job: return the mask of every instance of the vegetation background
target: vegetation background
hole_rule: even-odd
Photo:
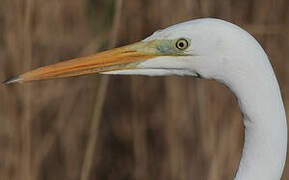
[[[220,180],[232,179],[237,168],[241,153],[243,140],[241,116],[234,96],[227,88],[213,81],[200,80],[189,77],[163,77],[97,76],[88,76],[59,80],[38,82],[12,86],[0,86],[0,180],[52,180],[133,179],[144,180],[148,179],[169,180],[189,179]],[[14,75],[40,66],[54,63],[63,60],[90,54],[116,46],[120,46],[141,40],[156,30],[184,21],[202,17],[217,17],[238,24],[255,36],[268,53],[279,80],[287,113],[289,109],[289,0],[283,0],[74,0],[0,0],[0,80],[4,80]],[[282,179],[289,179],[289,166],[287,165]]]

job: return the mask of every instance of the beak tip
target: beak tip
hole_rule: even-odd
[[[17,77],[13,77],[6,80],[1,83],[5,85],[9,84],[16,83],[20,81],[21,79],[20,80],[19,76],[15,76]]]

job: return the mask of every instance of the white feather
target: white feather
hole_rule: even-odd
[[[147,60],[139,64],[135,70],[130,70],[109,72],[108,74],[130,74],[153,75],[190,75],[195,76],[199,73],[203,78],[214,79],[225,84],[232,90],[238,99],[239,106],[244,116],[245,136],[244,148],[238,171],[235,178],[237,180],[276,180],[281,178],[286,158],[287,144],[287,129],[286,118],[278,83],[275,77],[273,70],[265,52],[256,40],[249,34],[237,26],[222,20],[214,19],[199,19],[175,25],[163,30],[157,32],[143,41],[149,41],[159,39],[165,39],[188,38],[191,40],[191,45],[185,52],[191,56],[167,57],[161,57]]]

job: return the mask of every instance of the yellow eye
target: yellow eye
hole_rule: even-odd
[[[185,50],[188,46],[189,44],[187,40],[185,39],[179,39],[176,43],[176,48],[180,50]]]

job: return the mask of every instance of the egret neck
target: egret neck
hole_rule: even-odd
[[[258,63],[251,67],[245,66],[243,70],[244,71],[238,70],[243,73],[236,75],[232,74],[230,80],[227,81],[223,79],[221,82],[226,84],[231,89],[235,95],[237,97],[240,109],[243,115],[243,119],[245,134],[244,146],[242,156],[235,179],[238,180],[256,180],[260,179],[265,180],[276,180],[281,178],[285,163],[287,144],[287,127],[285,113],[281,96],[278,83],[268,60],[263,60],[267,58],[265,54],[263,54],[261,48],[262,57],[253,57],[256,58],[261,58]],[[256,59],[253,61],[257,63]]]

